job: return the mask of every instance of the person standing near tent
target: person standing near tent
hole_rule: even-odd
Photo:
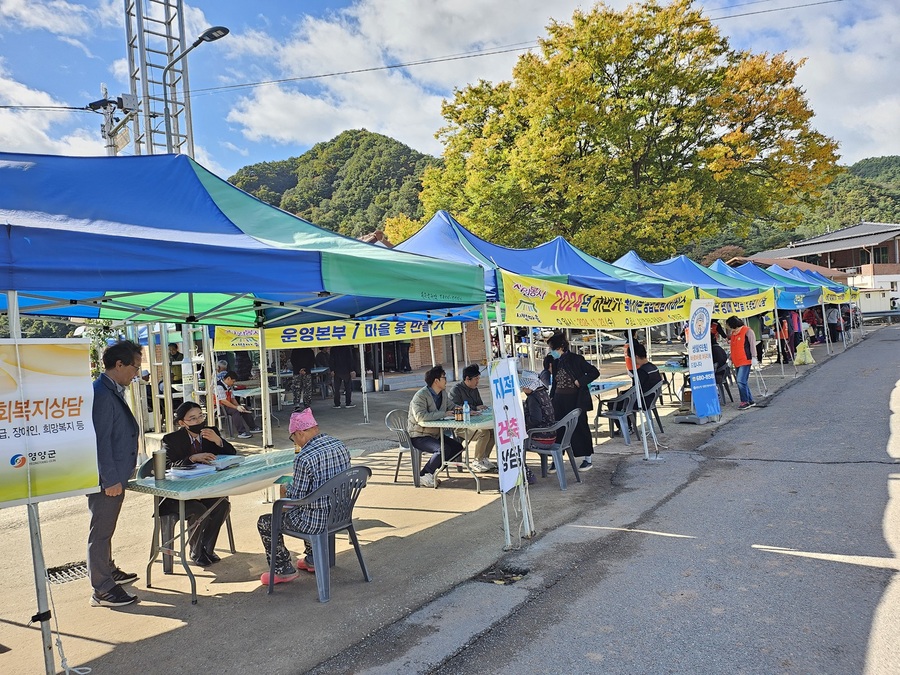
[[[826,324],[827,322],[831,343],[834,344],[839,340],[840,324],[840,311],[836,305],[829,305],[826,314]]]
[[[170,375],[171,383],[176,384],[181,384],[183,380],[182,369],[182,362],[184,358],[183,354],[180,352],[177,344],[170,343],[168,347],[169,351]]]
[[[399,372],[411,372],[411,367],[409,359],[411,340],[400,340],[398,343],[399,358],[398,369]]]
[[[261,433],[261,429],[257,426],[253,414],[242,405],[237,402],[234,392],[234,385],[238,375],[233,371],[228,371],[224,377],[217,383],[216,392],[216,399],[223,412],[231,418],[234,432],[238,438],[245,439],[250,438],[252,433]]]
[[[345,393],[344,408],[352,408],[356,405],[351,403],[352,379],[356,375],[353,352],[350,346],[344,345],[338,345],[330,348],[329,361],[332,378],[334,409],[341,408],[340,395],[341,384],[343,384]]]
[[[592,397],[588,388],[588,384],[599,377],[599,371],[581,355],[570,351],[568,342],[562,333],[555,333],[546,340],[554,359],[552,388],[550,394],[557,420],[561,420],[567,414],[577,408],[581,410],[571,441],[573,454],[583,459],[580,470],[592,469],[593,442],[587,416],[588,412],[593,409]],[[557,437],[561,440],[563,429]]]
[[[751,366],[756,364],[755,351],[755,334],[736,316],[732,316],[727,319],[726,324],[730,330],[730,338],[731,360],[736,369],[736,380],[740,398],[739,411],[755,406],[749,386],[749,378]]]
[[[137,579],[137,574],[124,572],[113,561],[111,544],[124,499],[124,487],[136,468],[139,426],[123,397],[125,389],[141,373],[142,353],[139,346],[129,341],[122,341],[106,347],[101,358],[106,371],[94,381],[92,419],[97,442],[97,453],[100,484],[100,491],[87,496],[91,515],[87,548],[87,569],[93,591],[90,601],[91,606],[119,607],[137,602],[137,596],[128,593],[121,584],[131,583]]]
[[[312,349],[307,347],[293,349],[290,356],[293,374],[291,387],[294,407],[302,404],[307,407],[311,406],[312,394],[312,370],[315,366],[315,355]]]

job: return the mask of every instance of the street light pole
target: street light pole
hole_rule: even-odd
[[[171,125],[171,116],[168,93],[169,89],[168,80],[169,73],[173,67],[199,45],[204,42],[211,42],[219,39],[225,36],[229,33],[229,29],[223,26],[214,26],[205,31],[184,51],[168,63],[163,70],[162,78],[163,86],[164,115],[167,153],[172,154],[174,151],[173,137]]]

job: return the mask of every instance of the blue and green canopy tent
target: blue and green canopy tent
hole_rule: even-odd
[[[710,267],[711,271],[740,280],[770,286],[776,290],[776,304],[778,309],[788,310],[805,308],[819,304],[821,300],[821,287],[816,285],[803,283],[795,279],[779,275],[761,268],[750,262],[745,263],[737,268],[730,267],[721,260],[716,260]]]
[[[0,261],[0,290],[18,291],[21,314],[110,319],[117,321],[158,321],[243,326],[275,326],[480,304],[486,301],[481,270],[473,266],[385,249],[326,231],[238,190],[184,155],[85,158],[0,153],[0,221],[6,226]]]
[[[631,251],[615,261],[614,265],[637,272],[653,274],[672,281],[696,287],[715,297],[724,299],[740,297],[763,292],[772,287],[749,281],[743,281],[723,275],[703,267],[683,255],[658,263],[646,263],[633,251]]]

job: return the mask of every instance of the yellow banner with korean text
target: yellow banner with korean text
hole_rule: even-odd
[[[99,485],[96,438],[92,418],[93,391],[90,372],[89,341],[76,339],[57,340],[43,339],[25,339],[17,341],[0,340],[0,507],[5,507],[96,492]]]
[[[552,281],[513,274],[502,271],[505,305],[504,322],[510,325],[621,329],[653,326],[687,320],[690,312],[690,302],[694,296],[691,290],[670,296],[656,299],[567,285]]]
[[[858,291],[854,294],[852,289],[848,288],[840,292],[837,292],[826,287],[822,287],[822,302],[826,304],[840,304],[858,300]]]
[[[770,312],[776,309],[776,302],[774,289],[770,289],[762,293],[738,297],[736,298],[718,298],[702,290],[699,291],[700,299],[714,299],[713,318],[718,319],[726,319],[731,316],[744,317]]]
[[[462,333],[462,324],[457,321],[434,320],[430,323],[426,321],[403,321],[325,322],[265,329],[266,348],[271,349],[290,349],[300,347],[330,347],[338,345],[352,345],[427,338],[429,333],[435,337]],[[214,345],[215,351],[247,351],[259,349],[259,329],[216,326]]]

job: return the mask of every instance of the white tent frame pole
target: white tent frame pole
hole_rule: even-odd
[[[205,407],[208,419],[214,420],[215,416],[209,412],[213,399],[213,390],[217,368],[215,362],[212,342],[209,336],[208,326],[202,326],[201,341],[204,358],[205,396],[206,403]]]
[[[360,360],[361,385],[364,419],[364,424],[370,424],[369,417],[367,394],[367,376],[364,357],[364,345],[360,344],[358,348]],[[352,390],[352,378],[350,384],[351,392]]]
[[[429,330],[428,336],[431,356],[431,363],[432,367],[436,366],[437,364],[435,353],[433,334],[431,330],[432,324],[430,323],[428,324]]]
[[[646,429],[649,424],[650,433],[653,434],[655,440],[655,432],[648,414],[644,407],[643,394],[640,383],[636,361],[637,358],[634,349],[633,331],[630,327],[628,330],[628,337],[630,352],[632,359],[632,377],[637,396],[636,401],[639,413],[642,419],[642,424],[640,433],[643,449],[645,462],[650,460]],[[627,415],[624,423],[628,425]],[[638,433],[637,426],[634,433]]]
[[[169,324],[161,324],[161,332],[160,336],[163,371],[163,397],[161,401],[162,407],[165,413],[164,417],[165,431],[167,434],[173,430],[174,409],[172,397],[171,363],[169,357]],[[163,432],[162,425],[156,430],[157,434]]]
[[[259,327],[259,360],[260,382],[260,412],[262,420],[262,445],[264,450],[273,446],[271,424],[271,411],[268,378],[268,369],[266,339],[266,332],[264,327]]]
[[[826,338],[826,344],[827,354],[830,356],[832,353],[832,345],[830,333],[830,329],[828,327],[827,317],[826,306],[824,302],[821,303],[822,312],[822,316],[824,329],[824,333]]]
[[[450,334],[451,349],[453,356],[453,366],[455,379],[461,381],[462,379],[461,373],[459,367],[459,350],[456,344],[456,334]]]
[[[139,372],[136,380],[132,381],[128,389],[132,402],[132,410],[136,412],[134,416],[139,428],[137,466],[141,465],[148,457],[145,444],[146,422],[146,405],[145,396],[141,394],[145,388],[143,380]],[[129,322],[125,327],[127,339],[140,346],[139,337],[139,326]]]
[[[467,322],[462,322],[462,345],[463,359],[466,364],[470,363],[468,352],[467,341]]]
[[[52,643],[52,632],[49,617],[49,598],[48,594],[45,563],[40,534],[40,521],[38,503],[27,503],[26,508],[28,513],[29,533],[32,551],[32,557],[34,577],[38,610],[37,615],[48,618],[41,618],[40,623],[45,669],[46,675],[54,675],[56,671]],[[21,325],[18,302],[18,295],[16,291],[7,291],[7,307],[10,335],[13,340],[18,341],[21,337]]]
[[[158,395],[159,391],[159,383],[155,374],[159,363],[156,358],[156,333],[154,326],[158,327],[161,325],[157,322],[147,324],[149,367],[150,374],[151,392],[153,403],[152,418],[154,431],[158,433],[161,431],[161,419],[162,421],[161,409],[164,404]]]

